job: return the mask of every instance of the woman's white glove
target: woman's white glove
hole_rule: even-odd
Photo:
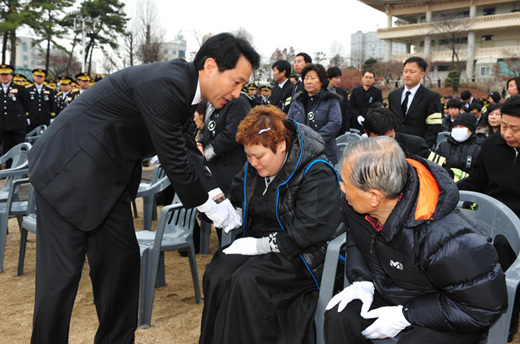
[[[353,283],[342,291],[334,296],[329,302],[326,308],[326,310],[332,309],[334,307],[339,303],[338,312],[340,312],[352,301],[356,299],[361,300],[362,304],[360,315],[365,319],[368,312],[373,301],[374,290],[374,286],[372,282],[366,281],[358,281]]]
[[[371,325],[361,332],[363,336],[369,339],[376,339],[393,338],[408,326],[411,326],[411,323],[407,321],[403,313],[403,305],[397,306],[387,306],[374,309],[368,312],[366,317],[367,319],[378,318]]]
[[[236,254],[247,255],[251,256],[259,254],[257,247],[257,243],[258,239],[251,237],[247,237],[241,238],[235,240],[230,246],[222,251],[226,254]]]

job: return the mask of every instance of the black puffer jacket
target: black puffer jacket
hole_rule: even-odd
[[[440,144],[436,152],[438,155],[442,156],[446,159],[446,163],[442,166],[452,174],[451,169],[458,169],[471,174],[472,169],[474,169],[476,165],[477,159],[480,153],[480,150],[483,139],[475,134],[472,134],[465,142],[458,142],[449,135],[448,139]]]
[[[485,235],[480,234],[456,208],[458,200],[458,191],[454,183],[440,166],[417,157],[418,161],[408,159],[408,181],[398,202],[379,233],[365,217],[356,213],[344,203],[344,216],[348,229],[347,273],[350,281],[363,280],[372,280],[376,290],[389,305],[405,305],[408,319],[412,324],[441,331],[456,332],[485,331],[507,306],[505,278],[497,259],[497,254]]]
[[[273,197],[269,202],[275,209],[278,224],[276,229],[278,246],[281,252],[287,259],[291,260],[303,255],[308,265],[313,269],[320,265],[323,261],[327,241],[331,240],[340,221],[340,191],[336,174],[333,168],[323,155],[325,148],[324,142],[320,135],[305,125],[299,124],[292,120],[288,120],[285,125],[294,132],[294,138],[286,161],[273,181],[272,196],[267,192],[265,197]],[[243,208],[243,224],[245,236],[267,236],[272,229],[256,228],[254,219],[250,218],[249,208],[250,200],[257,187],[263,187],[263,178],[259,177],[255,169],[246,163],[243,170],[234,180],[230,198],[234,205]]]

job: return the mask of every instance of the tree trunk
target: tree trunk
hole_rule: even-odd
[[[15,30],[11,30],[10,33],[10,64],[15,67],[16,59],[16,32]]]
[[[0,63],[4,64],[6,63],[7,45],[8,39],[8,31],[4,32],[2,39],[2,62]]]
[[[65,73],[65,75],[69,75],[70,71],[70,67],[72,62],[73,57],[73,53],[77,42],[77,37],[78,33],[76,32],[74,37],[73,42],[70,53],[68,54],[69,56]]]

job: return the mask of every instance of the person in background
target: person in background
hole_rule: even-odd
[[[341,126],[342,117],[340,103],[341,98],[336,94],[327,91],[327,77],[325,68],[320,64],[308,64],[302,71],[302,75],[305,87],[304,91],[294,96],[289,112],[287,115],[288,118],[307,125],[320,134],[325,142],[326,147],[325,154],[329,160],[334,164],[338,162],[336,141],[335,138]]]
[[[25,86],[29,97],[28,126],[26,130],[29,132],[41,125],[49,126],[52,118],[53,120],[57,112],[56,104],[55,91],[50,87],[44,84],[44,81],[47,74],[46,70],[39,68],[37,68],[32,71],[33,75],[33,83]]]
[[[331,67],[327,69],[327,74],[329,82],[328,85],[327,90],[338,95],[342,98],[340,102],[342,115],[342,121],[341,128],[337,135],[341,135],[350,130],[350,122],[351,112],[348,95],[345,89],[339,86],[341,80],[342,74],[341,70],[337,67]]]
[[[510,97],[515,95],[519,94],[520,88],[520,77],[514,77],[510,79],[509,79],[506,84],[508,93]]]
[[[327,242],[335,237],[340,218],[340,193],[337,176],[334,169],[324,158],[325,146],[323,139],[314,130],[287,118],[280,108],[272,106],[256,106],[239,125],[236,140],[243,145],[248,161],[234,180],[230,197],[234,205],[242,209],[243,218],[242,237],[235,240],[230,246],[218,249],[205,271],[203,281],[204,303],[199,344],[236,343],[260,344],[269,343],[291,343],[298,344],[315,343],[314,318],[319,290],[317,284],[321,277],[320,272]]]
[[[56,94],[56,117],[79,95],[79,92],[72,89],[72,79],[67,76],[63,76],[59,78],[59,82],[61,91]]]
[[[279,60],[272,64],[273,78],[276,83],[272,91],[271,103],[279,108],[286,113],[288,112],[292,98],[291,98],[294,85],[290,82],[289,77],[291,74],[291,66],[289,62],[285,60]]]
[[[437,135],[442,129],[442,110],[439,94],[421,85],[421,80],[425,77],[428,66],[427,62],[420,57],[414,56],[407,59],[403,65],[403,79],[404,87],[393,91],[389,95],[389,108],[396,117],[398,125],[397,131],[422,137],[426,140],[427,144],[432,147],[436,141]]]
[[[270,105],[271,103],[271,97],[272,89],[270,85],[264,85],[260,87],[261,93],[261,104],[259,105]]]
[[[491,92],[488,96],[488,100],[490,104],[491,105],[500,103],[501,97],[499,92]]]
[[[364,118],[370,105],[374,103],[382,102],[382,91],[378,88],[374,86],[376,74],[372,71],[366,71],[362,77],[362,85],[355,87],[352,91],[350,95],[349,105],[352,112],[350,123],[350,128],[354,128],[360,130],[363,128],[363,124]]]
[[[397,124],[393,115],[388,109],[379,107],[380,108],[369,109],[365,117],[364,127],[364,131],[368,137],[387,136],[396,140],[400,145],[404,152],[410,155],[417,155],[424,158],[428,157],[430,153],[430,149],[423,138],[413,135],[397,132],[396,133]]]
[[[326,308],[324,332],[326,343],[359,344],[370,344],[373,339],[395,338],[401,343],[437,344],[442,343],[475,344],[486,338],[488,329],[507,307],[507,293],[505,279],[494,248],[485,236],[456,209],[459,198],[455,184],[440,166],[418,157],[406,158],[396,141],[385,136],[350,142],[344,149],[341,190],[346,194],[342,204],[343,221],[348,229],[346,249],[346,274],[351,284],[332,298]]]
[[[477,128],[476,132],[486,137],[500,130],[501,122],[501,109],[502,103],[496,103],[498,104],[493,104],[488,107],[488,112],[485,118],[486,124],[480,129]]]
[[[433,161],[445,168],[447,172],[451,175],[455,182],[469,175],[475,167],[480,151],[483,137],[476,134],[476,123],[473,114],[467,113],[461,113],[455,118],[451,131],[451,135],[444,141],[440,143],[436,150],[428,159]]]
[[[90,77],[88,73],[87,72],[83,72],[76,75],[75,74],[76,83],[78,84],[79,88],[79,95],[83,94],[86,90],[90,88],[91,84],[90,83]]]
[[[299,93],[303,92],[304,88],[304,86],[302,72],[305,66],[311,63],[312,63],[312,59],[307,53],[301,52],[295,56],[294,63],[294,70],[298,75],[297,83],[296,83],[292,94],[292,98],[294,101],[294,96]]]
[[[453,122],[456,118],[462,111],[462,104],[458,99],[452,98],[446,103],[446,107],[448,112],[448,116],[444,117],[443,120],[442,131],[451,131],[451,130],[453,126]]]

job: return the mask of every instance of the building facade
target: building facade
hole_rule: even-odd
[[[17,37],[17,44],[16,51],[15,68],[17,73],[23,74],[30,79],[32,78],[32,69],[45,67],[45,63],[42,58],[42,51],[39,45],[34,45],[34,40],[30,37],[25,37]]]
[[[351,54],[354,56],[358,56],[362,62],[369,58],[384,59],[387,48],[387,41],[379,39],[376,31],[366,32],[366,33],[359,31],[351,35]],[[406,53],[406,44],[395,42],[391,42],[391,55],[401,55]]]
[[[393,54],[390,45],[386,45],[385,60],[392,59],[402,61],[412,55],[422,56],[434,65],[433,78],[443,78],[453,67],[454,61],[465,65],[465,71],[462,75],[466,81],[490,81],[497,66],[507,70],[504,61],[516,60],[520,59],[520,1],[506,0],[359,0],[376,9],[386,13],[388,17],[387,28],[377,29],[378,38],[386,41],[406,44],[406,54]],[[393,22],[394,17],[399,19]]]

